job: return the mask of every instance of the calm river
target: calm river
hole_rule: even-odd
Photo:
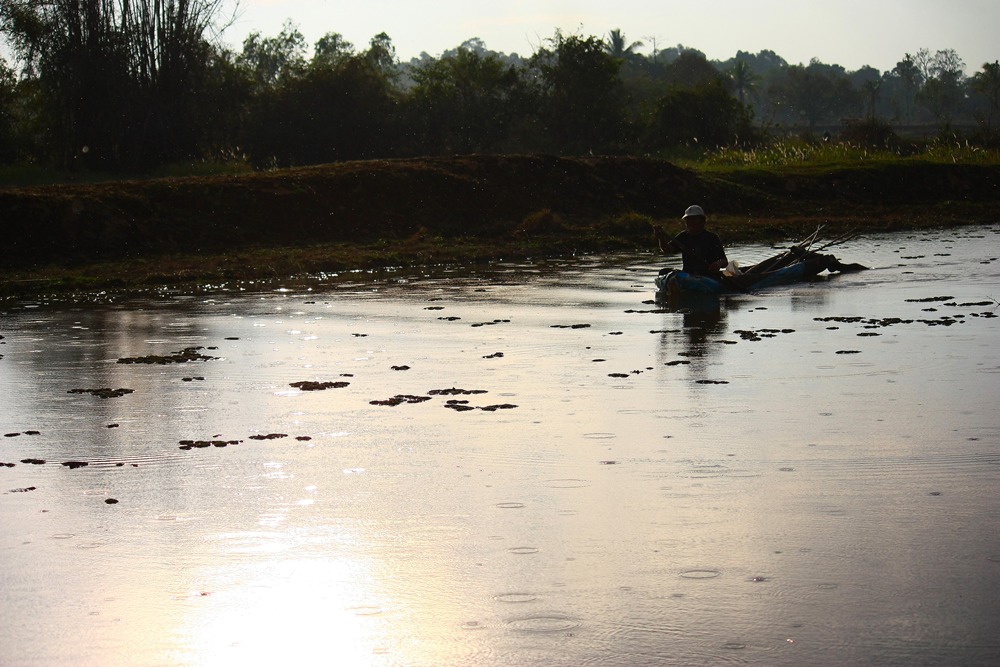
[[[1000,658],[1000,226],[867,237],[834,249],[839,258],[874,266],[871,271],[679,309],[653,301],[652,279],[666,259],[647,255],[579,259],[427,274],[360,275],[244,291],[222,288],[86,305],[17,303],[0,306],[0,664],[7,665],[791,665],[988,665]],[[730,248],[744,264],[770,253],[768,247]]]

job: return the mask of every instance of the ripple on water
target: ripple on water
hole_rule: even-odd
[[[680,573],[680,578],[691,579],[711,579],[719,577],[722,574],[720,570],[707,568],[695,568],[693,569],[685,570]]]
[[[538,553],[540,550],[539,548],[527,546],[521,546],[517,547],[513,547],[507,550],[511,553],[519,555],[529,555]]]
[[[497,504],[496,507],[502,509],[519,509],[525,507],[524,503],[516,502],[503,502]]]
[[[493,600],[500,602],[514,604],[520,604],[533,602],[538,599],[538,595],[532,593],[514,592],[495,595]]]
[[[539,634],[571,631],[580,626],[580,621],[567,615],[559,614],[545,614],[515,618],[506,621],[507,627],[514,631]]]
[[[351,607],[346,610],[357,616],[371,616],[380,615],[383,611],[381,607],[370,605],[358,605],[360,606]]]
[[[604,439],[614,439],[617,435],[613,433],[603,432],[584,433],[582,437],[589,439],[603,440]]]
[[[562,489],[583,488],[591,485],[591,481],[583,479],[566,478],[564,479],[553,479],[544,481],[543,484],[545,487],[557,489]]]

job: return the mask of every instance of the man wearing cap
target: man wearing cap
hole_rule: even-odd
[[[721,241],[717,235],[705,229],[706,216],[701,206],[693,205],[687,208],[683,216],[686,229],[672,239],[667,239],[659,226],[653,229],[662,253],[681,252],[683,261],[682,270],[691,274],[718,278],[722,269],[729,263]]]

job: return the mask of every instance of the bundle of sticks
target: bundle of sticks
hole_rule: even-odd
[[[849,241],[857,237],[860,233],[853,231],[849,231],[814,249],[811,248],[818,239],[823,226],[819,225],[813,233],[787,250],[777,255],[764,260],[743,270],[742,274],[759,274],[780,269],[811,256],[817,256],[824,250]]]

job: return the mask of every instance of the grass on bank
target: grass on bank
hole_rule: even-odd
[[[989,145],[954,136],[943,135],[931,141],[909,142],[900,139],[890,132],[873,141],[861,136],[825,141],[808,133],[799,136],[775,139],[750,147],[735,146],[705,149],[695,144],[666,152],[655,156],[696,172],[727,171],[746,168],[750,169],[800,167],[849,166],[915,162],[942,164],[1000,165],[1000,148],[995,141]],[[82,170],[66,171],[32,164],[18,165],[0,165],[0,186],[21,187],[67,183],[95,183],[127,179],[147,179],[248,174],[254,171],[245,155],[228,153],[215,160],[194,160],[163,165],[143,174],[123,174]]]
[[[846,165],[910,162],[989,165],[1000,164],[1000,150],[987,148],[964,142],[947,143],[936,142],[918,151],[911,151],[899,148],[882,148],[849,143],[819,143],[798,140],[778,142],[758,148],[744,149],[723,147],[707,153],[693,168],[745,168]]]

